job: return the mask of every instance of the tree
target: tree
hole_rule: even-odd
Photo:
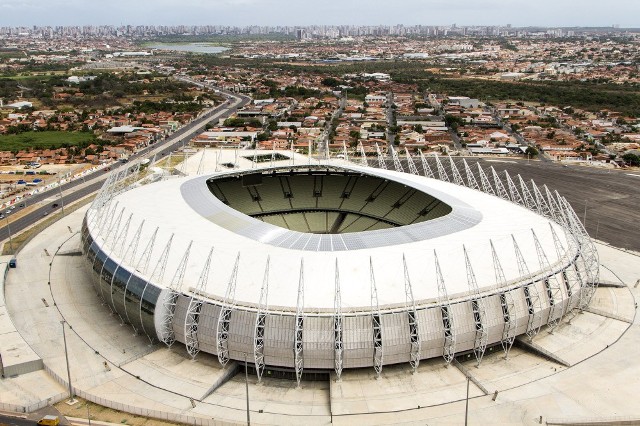
[[[525,150],[525,154],[529,157],[536,157],[539,153],[539,152],[535,147],[531,146],[530,146]]]
[[[628,164],[632,166],[636,166],[636,167],[640,166],[640,156],[636,154],[632,153],[627,153],[622,156],[623,160]]]

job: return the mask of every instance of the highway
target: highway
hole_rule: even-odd
[[[45,215],[58,210],[67,205],[99,190],[109,174],[102,169],[82,178],[72,181],[30,197],[22,202],[27,203],[26,209],[38,204],[38,206],[27,214],[9,223],[10,218],[12,213],[7,213],[8,209],[0,212],[4,217],[0,222],[0,241],[9,239],[9,235],[16,235],[26,228],[41,220]],[[251,101],[249,97],[242,95],[218,91],[228,99],[226,102],[212,109],[176,131],[165,140],[149,146],[129,157],[129,161],[146,158],[151,159],[155,156],[160,158],[186,145],[193,136],[204,131],[206,124],[210,121],[228,117]],[[181,80],[210,88],[214,87],[182,78]],[[115,163],[110,168],[113,172],[124,165],[120,163]],[[11,212],[16,213],[23,208],[17,207]],[[54,209],[53,204],[58,204]]]

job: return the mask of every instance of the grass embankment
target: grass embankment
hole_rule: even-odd
[[[0,136],[0,151],[16,151],[29,149],[57,149],[64,146],[74,146],[86,143],[92,143],[95,139],[95,134],[84,132],[43,131],[32,131],[13,135],[4,135]]]

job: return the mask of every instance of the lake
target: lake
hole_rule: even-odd
[[[190,52],[215,54],[223,52],[229,49],[228,48],[212,45],[208,43],[186,43],[182,44],[166,43],[155,43],[146,46],[153,49],[164,50],[168,50]]]

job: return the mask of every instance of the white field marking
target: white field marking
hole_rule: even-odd
[[[640,174],[626,173],[627,175],[631,176],[640,177]]]
[[[490,160],[484,160],[487,162],[507,163],[517,163],[516,161],[502,160],[497,160],[494,159]]]

